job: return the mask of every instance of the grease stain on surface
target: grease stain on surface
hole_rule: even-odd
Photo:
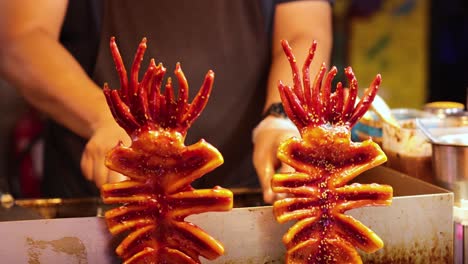
[[[65,237],[55,240],[46,241],[44,240],[35,240],[30,237],[26,237],[26,241],[28,248],[28,264],[39,264],[41,263],[40,259],[45,250],[50,249],[55,253],[60,253],[65,254],[69,256],[74,260],[73,263],[84,264],[88,263],[87,259],[87,255],[86,248],[80,239],[76,237]]]

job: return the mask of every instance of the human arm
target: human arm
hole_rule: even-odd
[[[104,166],[104,154],[111,147],[115,145],[117,141],[111,139],[118,138],[128,141],[128,137],[123,130],[116,125],[107,107],[104,96],[99,88],[86,74],[79,64],[73,57],[59,42],[59,35],[66,11],[67,1],[51,0],[43,1],[38,5],[37,1],[31,0],[18,0],[12,1],[2,0],[0,4],[0,72],[1,76],[20,92],[29,103],[55,120],[84,138],[89,139],[83,155],[82,166],[83,171],[87,178],[95,181],[98,186],[107,181],[119,176],[108,171]]]
[[[291,75],[291,69],[287,60],[283,53],[280,41],[284,39],[288,40],[293,49],[300,52],[296,52],[298,65],[302,64],[313,40],[317,40],[318,46],[314,59],[311,65],[311,73],[317,72],[322,62],[329,62],[332,45],[332,17],[330,4],[326,1],[310,1],[297,1],[279,4],[276,9],[272,42],[272,62],[267,87],[267,95],[264,109],[266,110],[273,103],[281,102],[278,90],[278,81],[281,80],[287,84],[292,84]],[[255,134],[253,160],[262,188],[265,202],[270,203],[277,199],[271,189],[270,181],[277,168],[283,167],[275,155],[280,142],[294,135],[298,135],[297,130],[291,129],[285,129],[284,127],[281,129],[257,129]],[[267,116],[263,122],[272,123],[277,117]],[[273,126],[263,126],[266,128],[270,128]]]

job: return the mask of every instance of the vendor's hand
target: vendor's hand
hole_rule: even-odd
[[[281,162],[277,157],[277,151],[280,143],[285,140],[294,136],[299,136],[299,133],[292,123],[289,125],[282,125],[286,122],[291,122],[285,119],[269,116],[263,120],[261,124],[256,128],[253,137],[254,144],[253,157],[253,162],[262,188],[264,201],[267,203],[272,203],[277,200],[285,197],[285,195],[274,193],[271,188],[271,179],[276,172],[282,173],[294,171],[291,167]]]
[[[108,169],[105,165],[105,159],[106,155],[112,148],[116,146],[119,141],[122,141],[125,146],[129,146],[131,141],[126,132],[112,119],[97,126],[94,132],[87,143],[84,150],[81,161],[81,169],[87,179],[94,182],[99,189],[103,184],[108,183],[121,181],[126,179],[126,177],[119,173]]]

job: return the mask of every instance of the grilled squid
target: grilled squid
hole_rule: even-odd
[[[377,75],[361,100],[356,104],[358,83],[350,66],[344,70],[349,83],[349,89],[344,88],[341,82],[337,83],[335,91],[331,91],[332,81],[337,72],[336,66],[327,71],[324,63],[312,83],[309,74],[309,69],[318,44],[314,40],[302,69],[302,79],[291,48],[286,40],[281,42],[293,72],[293,87],[286,85],[280,81],[278,85],[281,98],[287,115],[299,130],[301,138],[294,137],[283,142],[277,152],[278,159],[296,169],[294,173],[276,174],[272,180],[272,188],[274,192],[288,194],[288,198],[276,201],[273,206],[276,220],[281,223],[293,220],[297,221],[282,238],[287,250],[285,263],[363,263],[356,248],[370,254],[383,247],[383,242],[374,232],[352,217],[344,213],[348,210],[365,206],[386,206],[391,204],[393,193],[392,186],[373,184],[346,184],[361,173],[386,161],[386,156],[377,144],[370,139],[359,143],[351,142],[351,128],[368,110],[378,90],[382,76]]]
[[[188,84],[180,65],[176,64],[175,75],[179,85],[177,99],[170,78],[166,82],[163,93],[161,88],[166,70],[162,64],[156,65],[153,58],[141,81],[138,80],[139,69],[146,47],[146,39],[142,40],[135,55],[129,79],[114,38],[111,38],[110,47],[119,77],[121,86],[119,90],[111,90],[105,83],[103,91],[110,109],[117,123],[128,133],[132,141],[131,146],[127,147],[120,143],[109,152],[106,158],[106,167],[127,176],[129,180],[103,185],[101,193],[104,203],[122,205],[106,212],[105,217],[109,231],[114,235],[122,233],[127,235],[116,249],[116,253],[126,263],[200,263],[200,256],[212,260],[223,254],[224,250],[223,245],[194,224],[184,221],[186,216],[212,211],[227,211],[233,207],[233,195],[231,191],[218,187],[211,189],[195,190],[190,183],[222,164],[224,160],[218,150],[203,140],[189,146],[183,144],[188,129],[201,113],[207,102],[213,85],[214,75],[213,71],[208,72],[198,93],[190,104],[188,100]]]

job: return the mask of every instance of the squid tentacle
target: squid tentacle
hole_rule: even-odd
[[[214,72],[210,70],[206,75],[203,83],[198,93],[195,97],[190,105],[188,110],[182,119],[182,124],[183,122],[184,127],[189,127],[199,116],[201,112],[202,112],[206,105],[213,86],[214,78]]]
[[[343,111],[343,117],[345,122],[351,117],[357,95],[358,89],[358,85],[357,80],[351,67],[347,67],[345,70],[345,74],[347,78],[349,83],[349,87],[348,94],[345,101],[345,105]]]
[[[160,113],[161,103],[160,96],[163,79],[166,72],[166,67],[165,69],[161,63],[156,67],[156,73],[154,77],[154,79],[151,86],[148,100],[150,116],[155,123],[161,123],[162,121]]]
[[[127,97],[128,96],[129,98],[138,96],[137,95],[138,84],[138,79],[139,71],[143,57],[147,47],[146,42],[147,42],[146,38],[143,38],[139,45],[136,53],[134,59],[131,70],[131,75],[129,88]]]
[[[311,97],[312,93],[312,87],[310,81],[310,71],[309,73],[311,63],[315,55],[316,47],[317,47],[317,43],[315,40],[309,50],[308,56],[307,56],[302,69],[303,75],[304,91],[305,101],[304,99],[305,107],[306,109],[310,109],[312,104],[308,101]]]
[[[292,70],[294,87],[294,91],[297,97],[301,103],[302,104],[305,102],[304,97],[304,95],[301,81],[300,80],[299,70],[297,64],[295,57],[292,52],[292,49],[287,41],[283,40],[281,43],[284,51],[290,64]]]
[[[360,100],[348,122],[351,127],[365,114],[370,107],[378,91],[380,83],[381,83],[381,77],[379,73],[375,78],[371,84],[371,85],[365,92],[365,96]]]
[[[141,124],[148,124],[148,121],[152,119],[149,114],[148,103],[148,91],[154,78],[155,72],[155,67],[154,60],[152,59],[148,68],[144,75],[143,79],[138,88],[137,95],[133,104],[134,105],[135,113],[134,112],[135,117],[139,122]]]
[[[189,87],[185,76],[182,70],[180,63],[177,63],[176,66],[175,72],[174,72],[178,80],[179,85],[178,98],[177,107],[178,111],[177,112],[177,122],[181,122],[182,118],[186,113],[188,110],[188,105]]]
[[[128,86],[128,82],[127,73],[122,59],[115,40],[115,37],[111,37],[110,46],[111,51],[114,62],[117,71],[119,76],[121,88],[120,89],[120,94],[122,97],[122,101],[128,104],[128,100],[127,96],[129,87]]]
[[[322,86],[322,82],[324,77],[326,73],[326,67],[325,63],[322,63],[319,72],[316,76],[314,81],[314,85],[313,85],[311,98],[309,99],[309,103],[311,111],[316,123],[318,123],[321,119],[321,115],[320,115],[322,107],[322,103],[320,99],[320,91]]]
[[[337,69],[334,65],[331,70],[328,73],[325,79],[325,82],[322,88],[322,97],[321,95],[322,101],[322,107],[320,115],[321,115],[325,123],[328,119],[329,121],[329,116],[331,112],[330,108],[334,105],[330,102],[331,98],[330,99],[331,93],[331,87],[333,79],[336,75],[337,73]]]

